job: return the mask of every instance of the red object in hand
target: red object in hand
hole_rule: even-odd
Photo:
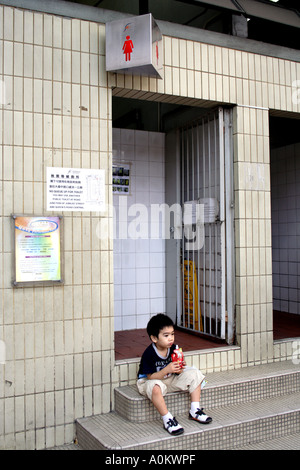
[[[180,367],[183,368],[184,356],[182,350],[182,348],[179,348],[177,344],[171,356],[172,360],[172,362],[179,362]]]

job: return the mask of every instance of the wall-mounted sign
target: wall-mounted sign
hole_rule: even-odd
[[[47,167],[47,211],[105,211],[105,170],[82,169],[66,168],[59,168]]]
[[[162,72],[163,68],[162,59],[162,35],[156,23],[151,14],[131,17],[106,23],[106,70],[124,73],[129,73],[157,77],[162,78]]]
[[[113,173],[112,177],[113,189],[113,193],[116,194],[120,194],[129,195],[130,191],[130,165],[128,164],[114,164],[112,169]]]
[[[54,283],[62,283],[61,244],[61,228],[62,221],[60,217],[32,216],[19,216],[13,215],[14,227],[14,255],[15,260],[13,285],[18,286],[23,286],[35,284]]]

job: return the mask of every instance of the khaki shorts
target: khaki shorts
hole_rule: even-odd
[[[174,374],[167,378],[162,380],[142,378],[137,381],[137,387],[140,394],[147,397],[152,401],[152,391],[154,386],[159,385],[162,391],[162,395],[165,396],[168,392],[183,391],[188,391],[191,393],[200,385],[205,377],[199,369],[193,368],[186,368],[182,373],[178,375]]]

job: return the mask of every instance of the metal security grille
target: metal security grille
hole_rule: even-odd
[[[233,294],[232,231],[226,230],[225,216],[227,212],[226,205],[226,194],[231,219],[233,206],[231,164],[225,165],[225,155],[231,162],[230,133],[230,118],[228,114],[224,120],[224,109],[218,109],[179,131],[180,163],[180,194],[183,211],[189,217],[183,217],[182,236],[180,244],[180,269],[181,273],[178,287],[180,291],[177,308],[178,316],[177,323],[182,327],[208,335],[232,341],[233,332]],[[225,171],[227,178],[225,189]],[[228,331],[228,319],[231,325]],[[227,234],[229,239],[226,244]],[[226,272],[228,266],[230,272]],[[231,276],[231,280],[225,278]],[[230,307],[230,315],[227,314]]]

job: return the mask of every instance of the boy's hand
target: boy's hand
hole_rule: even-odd
[[[183,367],[181,368],[179,363],[178,361],[176,362],[171,362],[164,368],[159,371],[152,374],[148,374],[147,377],[150,380],[158,379],[161,380],[170,374],[181,374],[184,370],[185,362],[183,362]]]
[[[179,363],[178,361],[176,362],[172,362],[167,365],[165,369],[167,373],[172,373],[179,374],[183,372],[183,368],[181,368]]]

